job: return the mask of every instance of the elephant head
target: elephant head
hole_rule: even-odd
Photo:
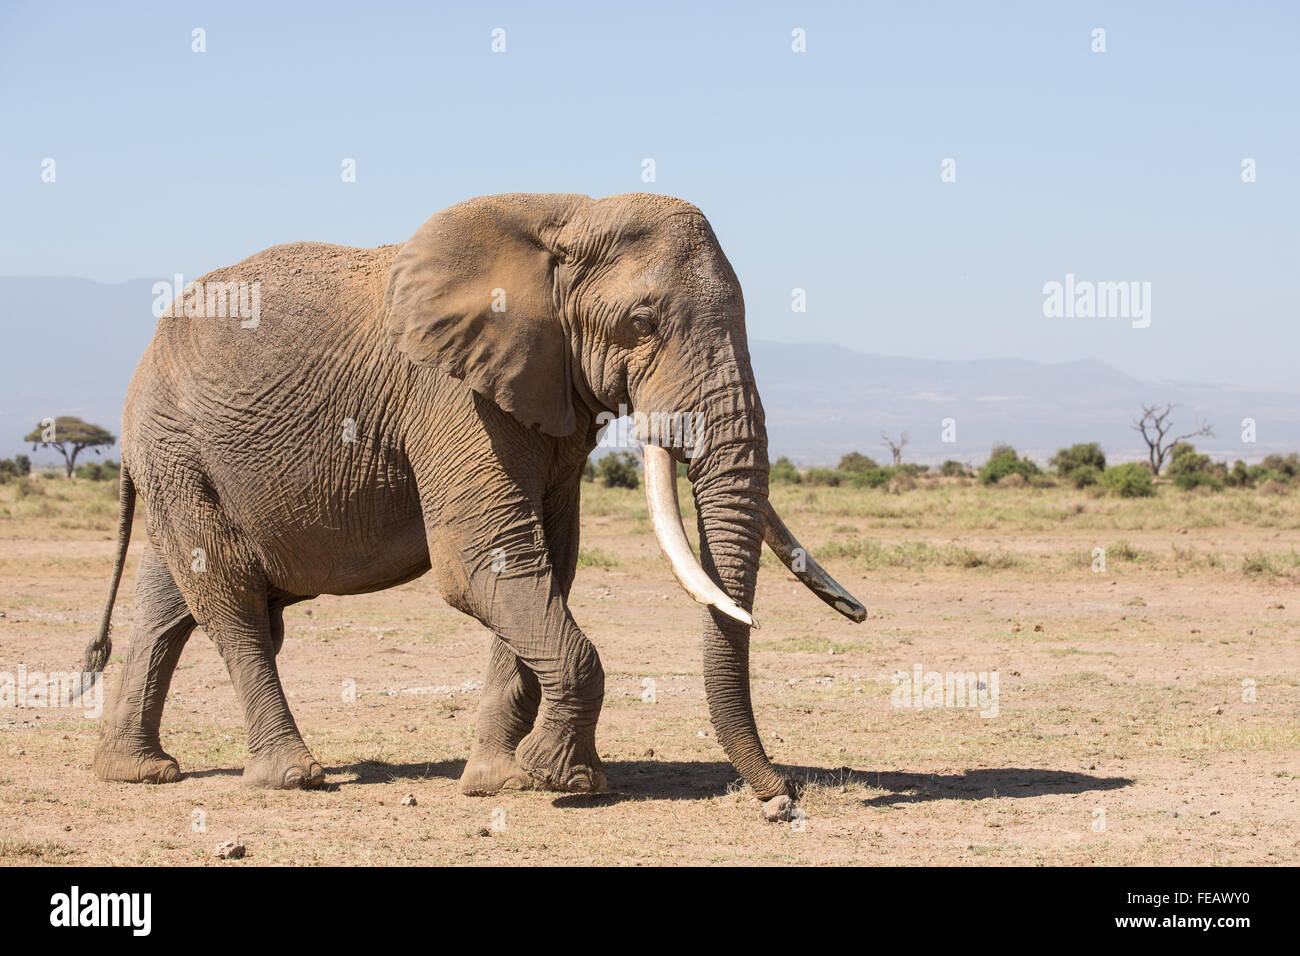
[[[436,214],[402,247],[392,266],[385,298],[385,320],[393,340],[411,359],[454,376],[531,427],[560,438],[574,434],[582,405],[584,422],[622,407],[691,427],[647,436],[646,487],[655,533],[682,587],[704,608],[704,674],[710,715],[721,744],[738,771],[764,799],[786,791],[789,784],[774,770],[758,737],[750,698],[748,633],[763,538],[807,586],[847,617],[861,622],[866,610],[806,555],[769,504],[766,424],[749,359],[741,287],[705,216],[689,203],[656,194],[630,194],[595,200],[579,195],[512,194],[474,199]],[[686,461],[697,509],[701,552],[698,563],[685,537],[677,502],[674,460]]]

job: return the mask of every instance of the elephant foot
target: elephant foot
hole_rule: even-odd
[[[101,742],[95,752],[92,767],[95,774],[102,780],[138,783],[172,783],[181,779],[181,773],[177,761],[161,749],[159,745],[131,747],[114,746]]]
[[[542,789],[581,793],[594,793],[603,790],[606,784],[605,774],[595,746],[594,728],[576,731],[562,730],[543,724],[527,735],[517,749],[515,759],[521,769],[528,773],[536,786]]]
[[[459,783],[461,793],[468,796],[488,796],[496,794],[503,790],[532,790],[535,785],[530,774],[518,765],[513,755],[496,751],[480,751],[477,747],[466,765]]]
[[[299,743],[293,746],[253,754],[245,765],[243,780],[247,786],[271,789],[313,789],[321,786],[325,779],[324,770],[305,747]]]

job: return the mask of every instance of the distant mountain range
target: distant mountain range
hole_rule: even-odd
[[[802,465],[831,464],[853,449],[881,460],[889,457],[880,432],[910,435],[903,460],[934,464],[950,457],[978,464],[995,443],[1006,442],[1044,463],[1058,447],[1082,441],[1099,441],[1113,460],[1145,458],[1145,448],[1130,425],[1143,403],[1176,402],[1175,421],[1191,432],[1202,418],[1214,425],[1216,438],[1196,440],[1197,447],[1218,457],[1255,461],[1269,453],[1300,450],[1300,393],[1208,383],[1140,381],[1094,359],[1052,364],[1016,359],[941,361],[867,354],[830,344],[794,344],[752,340],[751,356],[767,415],[772,455],[787,455]],[[72,414],[117,432],[126,386],[154,330],[152,279],[109,284],[64,277],[0,277],[0,323],[6,354],[0,374],[0,458],[31,449],[20,440],[44,417]],[[1247,417],[1256,421],[1257,443],[1243,443],[1241,421]],[[54,461],[51,451],[33,454],[37,462]],[[944,419],[954,420],[947,431],[956,441],[944,442]]]

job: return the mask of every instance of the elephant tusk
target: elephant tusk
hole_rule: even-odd
[[[769,501],[765,535],[765,541],[771,549],[794,574],[816,595],[844,616],[855,622],[862,622],[867,616],[867,609],[827,573],[802,547],[780,518]]]
[[[677,496],[675,463],[669,452],[660,446],[646,444],[644,457],[647,501],[651,520],[658,543],[668,561],[677,580],[687,594],[697,602],[714,608],[738,621],[755,628],[760,627],[753,617],[728,597],[719,585],[711,579],[697,561],[686,537]]]

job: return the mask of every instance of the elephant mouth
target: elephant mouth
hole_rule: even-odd
[[[753,628],[760,627],[751,615],[733,601],[701,566],[690,546],[683,527],[677,493],[675,462],[667,449],[648,443],[645,447],[645,475],[647,503],[656,538],[678,582],[691,598]],[[818,564],[799,543],[768,501],[764,539],[769,547],[795,576],[813,593],[841,614],[855,622],[862,622],[867,616],[867,609]]]

